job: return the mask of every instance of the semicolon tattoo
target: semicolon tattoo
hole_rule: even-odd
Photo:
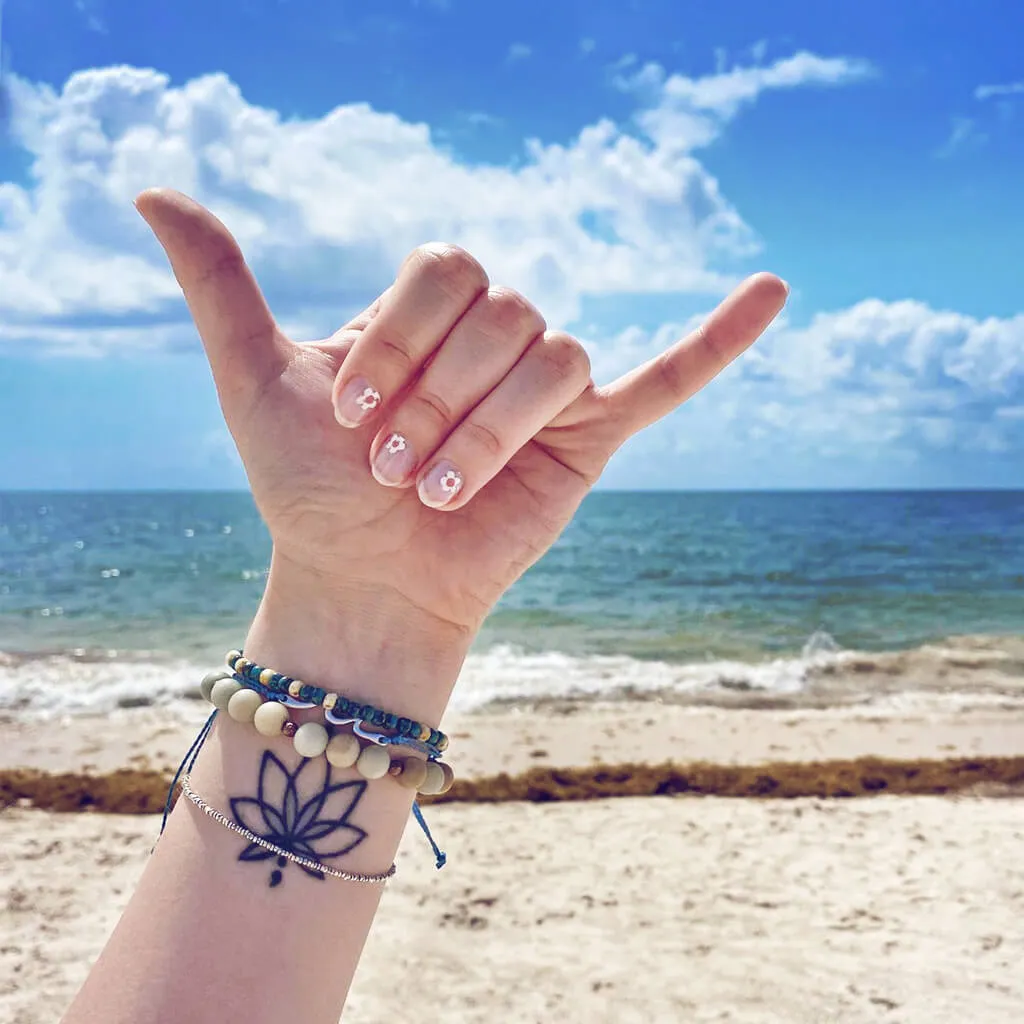
[[[294,771],[289,771],[279,758],[268,750],[263,752],[256,797],[231,797],[230,806],[235,821],[254,835],[296,856],[319,862],[342,856],[358,846],[368,834],[348,821],[368,785],[364,779],[331,785],[331,765],[323,758],[303,759]],[[262,861],[276,858],[277,862],[269,877],[269,887],[276,887],[283,879],[282,871],[291,861],[251,841],[239,855],[239,861]],[[304,802],[300,800],[299,780],[309,783],[317,777],[317,765],[323,765],[323,777],[313,795]],[[299,867],[308,875],[323,880],[324,872],[300,863]]]

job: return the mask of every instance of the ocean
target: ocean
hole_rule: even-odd
[[[552,550],[511,589],[486,623],[455,692],[453,706],[464,710],[566,700],[647,699],[721,704],[812,705],[894,699],[923,689],[950,700],[962,691],[1015,703],[1024,693],[1024,492],[810,493],[593,493]],[[0,711],[16,716],[86,713],[190,698],[200,675],[241,642],[262,593],[270,540],[248,493],[50,493],[0,492]]]

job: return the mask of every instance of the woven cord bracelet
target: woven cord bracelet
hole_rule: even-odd
[[[184,774],[181,778],[182,791],[188,799],[207,815],[226,828],[274,854],[307,868],[346,881],[373,884],[384,883],[396,873],[396,866],[394,862],[386,872],[379,874],[364,874],[335,869],[317,861],[296,854],[272,843],[231,820],[225,815],[208,804],[191,789],[189,774]]]

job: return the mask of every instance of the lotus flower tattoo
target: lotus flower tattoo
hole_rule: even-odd
[[[364,792],[368,782],[360,780],[331,785],[331,765],[324,759],[303,759],[293,773],[289,771],[278,757],[268,750],[263,753],[256,797],[239,797],[230,799],[231,813],[238,824],[271,843],[294,854],[320,862],[347,854],[366,838],[365,831],[349,823],[349,818]],[[261,861],[277,857],[277,866],[270,875],[269,884],[273,888],[282,882],[282,870],[291,862],[251,841],[238,857],[239,861]],[[299,779],[311,783],[319,774],[317,765],[323,765],[323,778],[314,795],[304,802],[300,801]],[[323,880],[325,876],[321,871],[299,864],[302,870],[313,877]]]

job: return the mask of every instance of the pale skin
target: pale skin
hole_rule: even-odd
[[[558,537],[612,455],[629,437],[677,408],[752,344],[783,307],[788,288],[777,276],[759,273],[742,283],[694,333],[609,386],[594,385],[584,347],[567,334],[547,330],[541,315],[523,296],[491,284],[479,263],[456,246],[430,243],[412,252],[383,296],[328,340],[297,344],[279,330],[233,238],[212,215],[181,194],[157,189],[141,194],[136,204],[166,251],[204,343],[224,413],[274,545],[266,591],[243,648],[257,662],[437,727],[472,639],[497,599]],[[246,842],[180,799],[123,916],[65,1019],[67,1024],[294,1020],[312,1024],[337,1022],[379,901],[381,886],[311,878],[290,867],[280,888],[267,888],[264,866],[237,860]],[[300,760],[286,739],[268,740],[221,715],[193,773],[193,787],[213,806],[226,811],[231,797],[252,794],[265,749],[293,768]],[[354,850],[325,864],[375,874],[390,866],[409,815],[413,795],[388,778],[369,783],[351,818],[368,835]],[[359,778],[352,769],[342,769],[336,781]]]

